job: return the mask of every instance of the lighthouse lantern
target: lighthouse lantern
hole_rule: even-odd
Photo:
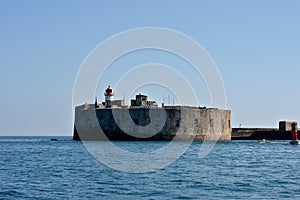
[[[113,101],[113,97],[114,95],[111,87],[110,86],[109,84],[107,88],[108,89],[106,89],[104,94],[105,96],[105,107],[111,107],[112,104],[110,103]]]

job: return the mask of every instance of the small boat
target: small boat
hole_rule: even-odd
[[[263,138],[260,142],[261,144],[265,144],[266,142],[265,138],[264,140]]]
[[[262,144],[270,143],[272,144],[276,143],[274,141],[270,139],[271,140],[267,140],[263,139],[259,142]]]
[[[293,145],[299,145],[300,143],[300,141],[298,140],[294,140],[290,141],[290,144]]]

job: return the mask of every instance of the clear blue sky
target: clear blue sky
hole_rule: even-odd
[[[237,126],[241,123],[243,127],[276,127],[279,120],[296,120],[300,123],[300,93],[299,89],[300,65],[300,1],[294,0],[265,0],[187,1],[36,1],[28,1],[0,0],[0,112],[0,135],[72,135],[72,95],[73,85],[78,69],[85,58],[94,47],[109,36],[128,29],[151,26],[169,28],[182,32],[192,37],[205,48],[218,66],[226,88],[228,108],[232,110],[233,125]],[[97,94],[103,94],[101,89]]]

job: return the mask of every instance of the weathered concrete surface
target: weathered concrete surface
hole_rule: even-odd
[[[95,108],[94,104],[87,104],[80,106],[76,106],[75,111],[74,133],[73,138],[75,140],[170,140],[174,139],[183,140],[187,140],[191,139],[198,140],[202,140],[206,139],[211,140],[222,140],[226,141],[231,140],[231,111],[227,110],[211,109],[182,106],[168,106],[161,108],[138,107],[124,108]]]

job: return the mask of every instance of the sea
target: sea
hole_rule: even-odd
[[[291,145],[286,141],[279,141],[264,143],[257,141],[242,141],[218,142],[207,156],[203,158],[199,158],[199,152],[202,142],[193,142],[184,154],[168,166],[160,169],[145,173],[130,173],[116,170],[109,167],[94,158],[80,141],[73,141],[71,137],[0,137],[0,199],[114,199],[226,199],[300,199],[300,145],[296,146]],[[142,152],[165,145],[169,142],[116,142],[117,145]]]

